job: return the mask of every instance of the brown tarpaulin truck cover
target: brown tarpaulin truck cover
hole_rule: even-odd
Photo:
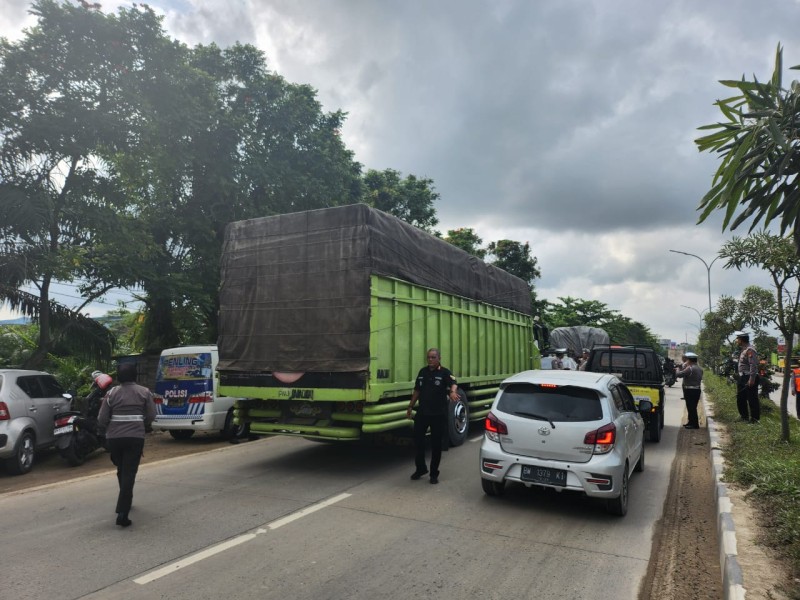
[[[354,372],[368,370],[370,362],[370,277],[376,275],[399,279],[429,288],[530,314],[531,296],[527,283],[397,218],[362,204],[232,222],[227,226],[221,266],[219,337],[219,369],[225,371]]]

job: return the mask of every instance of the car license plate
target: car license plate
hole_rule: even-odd
[[[72,433],[75,427],[71,424],[62,427],[56,428],[54,430],[54,435],[61,435],[69,433]]]
[[[521,478],[523,481],[549,485],[566,486],[567,478],[567,472],[564,470],[533,466],[523,465]]]

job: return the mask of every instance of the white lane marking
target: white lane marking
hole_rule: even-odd
[[[351,496],[351,494],[344,493],[313,505],[260,527],[253,533],[244,534],[195,553],[135,579],[134,582],[140,585],[144,585],[196,563],[254,539],[259,535],[275,529],[334,504]]]

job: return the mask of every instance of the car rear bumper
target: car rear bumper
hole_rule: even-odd
[[[513,455],[504,452],[500,444],[484,438],[480,453],[480,475],[484,479],[498,483],[515,482],[529,487],[534,486],[578,492],[596,498],[615,498],[619,496],[626,462],[614,451],[604,455],[595,455],[586,463],[573,463]],[[522,480],[522,466],[529,466],[566,471],[566,485],[551,485]]]

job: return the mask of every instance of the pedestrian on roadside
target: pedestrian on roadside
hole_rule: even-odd
[[[107,445],[112,463],[117,467],[117,475],[119,490],[116,506],[117,519],[116,524],[122,527],[128,527],[133,523],[129,518],[135,481],[144,446],[145,433],[149,431],[156,414],[152,391],[136,383],[137,369],[135,363],[124,363],[118,366],[117,378],[120,384],[109,391],[102,402],[98,417],[98,423],[105,429]]]
[[[800,368],[796,367],[792,369],[791,376],[791,393],[795,396],[796,400],[796,415],[799,420],[800,418],[800,392],[800,372]]]
[[[736,342],[741,351],[739,355],[738,364],[737,405],[741,420],[751,423],[758,423],[760,419],[760,401],[758,397],[758,357],[755,347],[749,342],[749,334],[743,331],[735,331]]]
[[[440,351],[436,348],[430,348],[427,352],[427,366],[422,368],[418,374],[406,416],[410,419],[415,405],[419,399],[419,406],[414,417],[415,472],[411,475],[411,480],[417,480],[429,472],[426,463],[426,432],[430,429],[431,458],[430,463],[430,484],[438,484],[439,468],[445,432],[447,428],[448,400],[455,402],[459,399],[456,380],[450,371],[441,365]]]
[[[588,348],[584,348],[582,352],[581,360],[577,370],[586,371],[588,367],[588,362],[590,351]]]
[[[696,354],[692,352],[688,352],[684,355],[686,360],[686,367],[677,371],[676,377],[683,379],[682,388],[686,406],[688,418],[687,423],[683,425],[687,429],[699,429],[699,420],[697,408],[701,394],[701,385],[703,374],[703,369],[697,364],[698,358]]]

